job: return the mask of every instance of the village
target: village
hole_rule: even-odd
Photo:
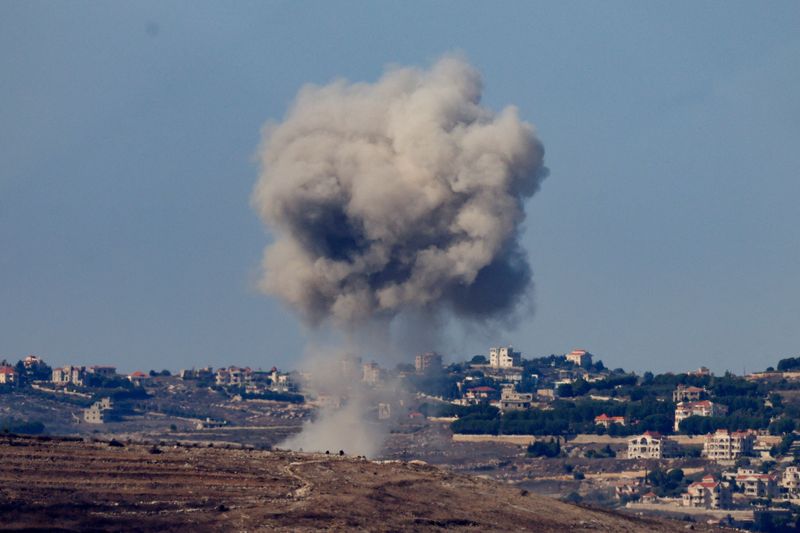
[[[350,386],[370,391],[369,423],[391,428],[380,455],[387,459],[421,460],[461,472],[491,477],[534,491],[578,503],[607,506],[641,514],[659,514],[696,521],[762,530],[796,521],[800,507],[800,443],[795,432],[800,414],[800,359],[787,358],[761,372],[738,376],[728,373],[718,377],[706,368],[675,374],[634,373],[610,368],[584,349],[529,360],[511,346],[500,346],[461,362],[445,364],[442,355],[433,352],[417,354],[411,362],[387,368],[355,356],[344,356],[334,366]],[[43,359],[31,354],[12,365],[5,360],[0,368],[0,422],[5,433],[38,433],[161,442],[170,440],[271,449],[299,430],[321,410],[346,404],[352,389],[329,391],[314,386],[314,373],[236,367],[138,371],[122,375],[112,366],[78,366],[50,367]]]

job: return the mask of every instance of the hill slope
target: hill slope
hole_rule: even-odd
[[[523,492],[493,481],[457,475],[419,463],[378,463],[356,458],[301,453],[162,446],[155,450],[143,445],[122,446],[57,439],[0,436],[0,515],[5,529],[39,528],[64,531],[100,529],[129,530],[318,530],[368,530],[377,531],[422,530],[443,528],[480,531],[534,530],[539,531],[683,531],[683,523],[644,519],[578,507]]]

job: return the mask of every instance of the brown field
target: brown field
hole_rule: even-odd
[[[634,517],[575,506],[528,493],[494,481],[459,475],[419,462],[374,462],[346,456],[171,445],[152,446],[49,438],[0,436],[0,529],[36,531],[133,531],[266,531],[357,530],[380,531],[455,529],[474,531],[684,531],[684,523]]]

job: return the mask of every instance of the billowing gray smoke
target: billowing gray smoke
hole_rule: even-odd
[[[261,288],[290,304],[313,326],[331,317],[336,325],[355,326],[374,317],[392,317],[405,310],[450,310],[459,316],[479,318],[502,315],[514,308],[532,280],[529,264],[517,241],[524,214],[523,201],[535,193],[546,174],[542,147],[531,125],[520,120],[514,106],[495,114],[480,105],[482,86],[480,74],[463,59],[447,56],[427,70],[412,68],[390,69],[376,84],[335,81],[325,86],[303,86],[283,123],[266,127],[260,152],[261,172],[252,202],[276,239],[265,251]]]

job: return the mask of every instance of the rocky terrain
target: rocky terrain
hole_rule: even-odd
[[[148,445],[45,437],[25,437],[0,435],[0,512],[2,529],[64,531],[119,530],[263,531],[359,530],[382,531],[450,529],[490,531],[534,530],[539,531],[684,531],[685,523],[641,518],[570,505],[489,480],[459,475],[419,462],[375,462],[348,456],[240,449],[175,444]]]

